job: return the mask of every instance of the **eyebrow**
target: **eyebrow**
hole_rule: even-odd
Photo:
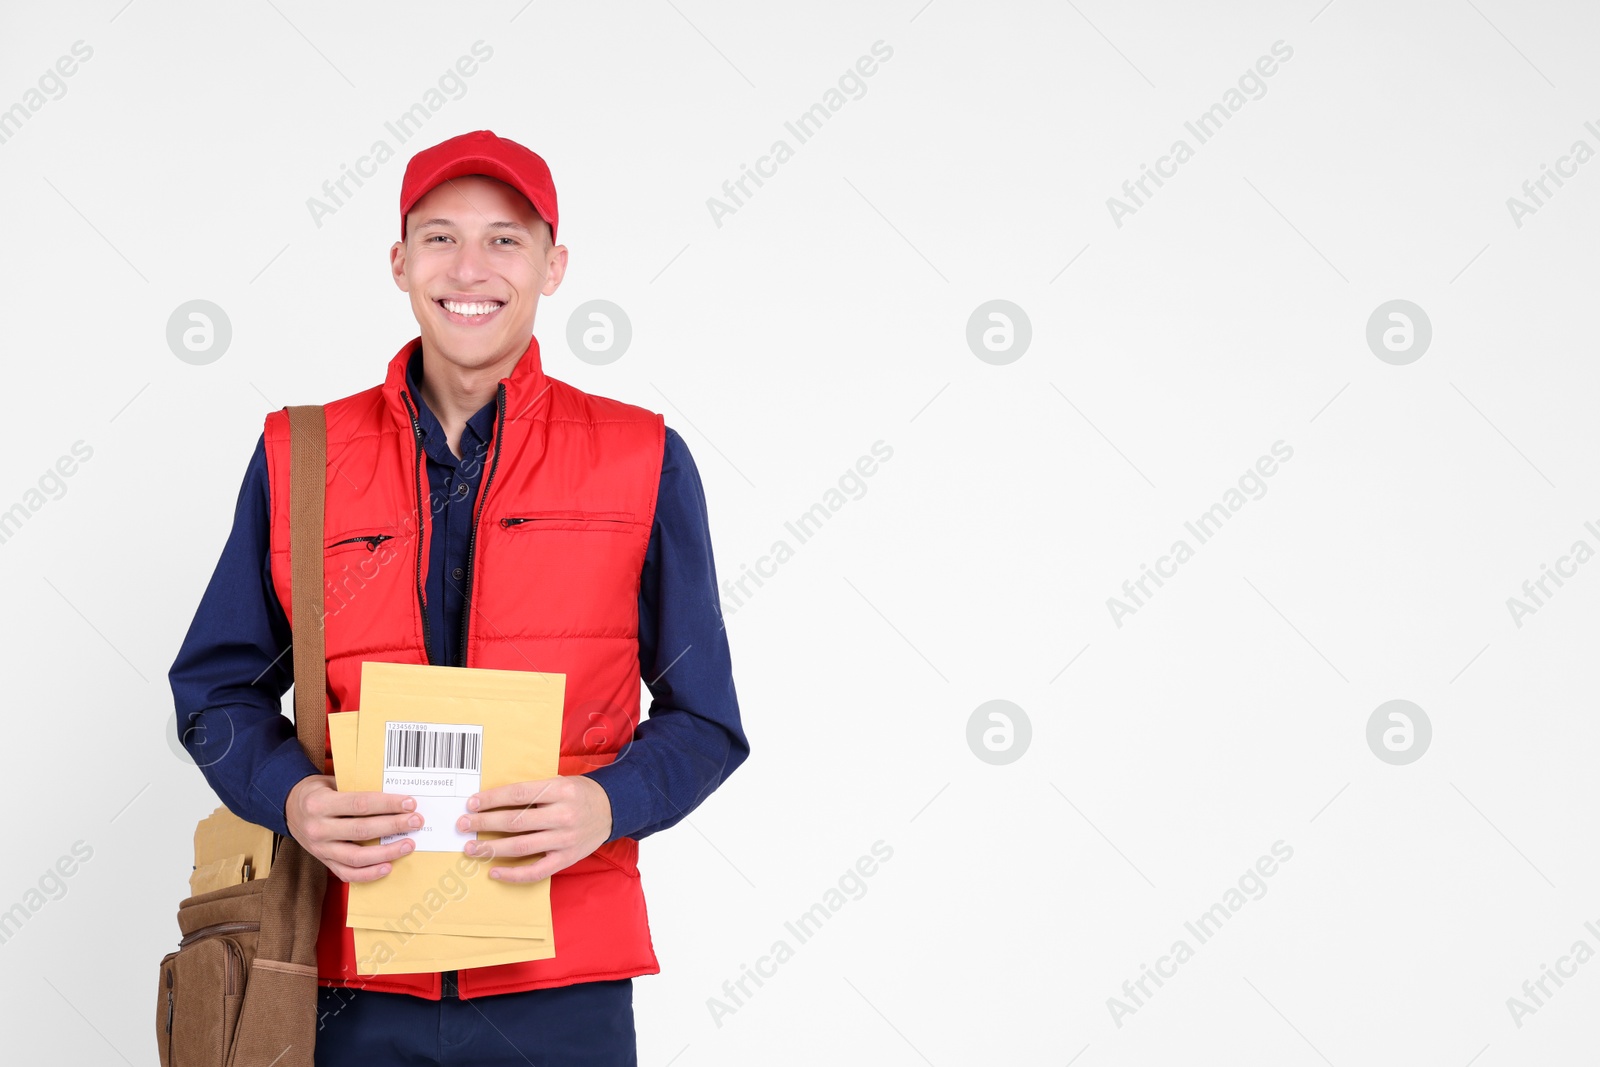
[[[519,222],[511,221],[496,221],[488,224],[490,229],[513,229],[531,235],[531,230]],[[437,225],[454,228],[456,224],[453,220],[441,217],[426,220],[418,223],[418,228],[422,228]]]

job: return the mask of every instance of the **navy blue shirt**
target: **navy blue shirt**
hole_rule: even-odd
[[[705,498],[696,466],[681,436],[667,427],[657,506],[640,582],[638,639],[641,674],[652,696],[648,718],[641,720],[624,759],[586,773],[607,791],[613,820],[610,838],[641,838],[680,821],[747,758],[750,749],[742,727],[720,609]],[[169,675],[183,743],[223,802],[239,817],[289,836],[284,807],[291,788],[308,775],[323,773],[306,756],[280,700],[293,683],[292,634],[272,583],[269,552],[269,486],[263,439],[258,441],[239,494],[232,531]],[[472,514],[492,435],[495,407],[492,401],[469,420],[462,434],[460,459],[450,451],[443,429],[415,386],[421,367],[420,349],[408,369],[407,384],[418,409],[430,491],[431,546],[425,582],[428,619],[440,647],[432,650],[437,662],[456,665]]]

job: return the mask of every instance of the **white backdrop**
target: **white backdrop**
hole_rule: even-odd
[[[641,860],[662,974],[635,981],[641,1064],[1526,1064],[1572,1062],[1592,1047],[1600,978],[1600,864],[1587,847],[1597,796],[1594,678],[1600,513],[1592,329],[1600,108],[1592,45],[1600,15],[1580,3],[1426,2],[734,4],[709,0],[465,5],[107,2],[5,6],[0,39],[0,175],[8,320],[0,573],[11,723],[0,974],[30,1062],[152,1064],[155,961],[175,944],[194,822],[218,802],[177,743],[166,673],[221,549],[248,456],[268,411],[365,389],[417,328],[386,267],[405,159],[449,135],[484,127],[532,146],[553,167],[572,266],[536,324],[550,374],[659,412],[687,439],[706,483],[720,576],[769,573],[724,607],[752,759],[680,826],[643,842]],[[567,327],[591,299],[621,308],[633,338],[612,363],[579,360]],[[220,307],[232,340],[196,365],[168,345],[168,318],[193,299]],[[832,517],[802,545],[784,527],[820,501]],[[803,944],[785,925],[820,902],[831,918]],[[429,117],[403,145],[386,126],[419,102]],[[876,443],[893,457],[829,495]],[[818,103],[829,116],[802,142],[787,125]],[[770,975],[735,1000],[724,987],[758,965]],[[759,165],[769,175],[732,200],[722,187]],[[368,175],[333,202],[323,188],[359,166]]]

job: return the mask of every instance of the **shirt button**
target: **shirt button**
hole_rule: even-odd
[[[469,488],[468,484],[464,481],[459,484],[458,490],[457,488],[456,495],[463,498],[467,495]]]
[[[460,581],[464,579],[464,570],[460,567],[455,567],[452,572],[452,578],[457,581]]]

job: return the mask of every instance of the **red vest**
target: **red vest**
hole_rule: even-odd
[[[497,392],[497,417],[478,492],[462,646],[467,666],[566,674],[559,773],[576,774],[610,763],[633,736],[640,709],[637,596],[656,505],[665,435],[662,415],[585,392],[543,374],[536,337]],[[423,605],[431,523],[425,461],[415,423],[418,401],[406,388],[406,368],[420,337],[392,357],[384,384],[328,404],[325,532],[327,697],[329,714],[359,708],[362,661],[426,663],[442,649],[441,636],[429,633]],[[552,959],[467,969],[457,975],[460,996],[471,997],[658,973],[637,864],[638,841],[620,837],[552,877],[550,895],[556,954]],[[330,872],[317,945],[319,983],[440,998],[440,973],[365,975],[345,921],[348,885]],[[289,548],[289,428],[284,410],[264,422],[271,505],[271,575],[278,599],[287,613],[292,605]],[[334,773],[330,742],[326,773]]]

